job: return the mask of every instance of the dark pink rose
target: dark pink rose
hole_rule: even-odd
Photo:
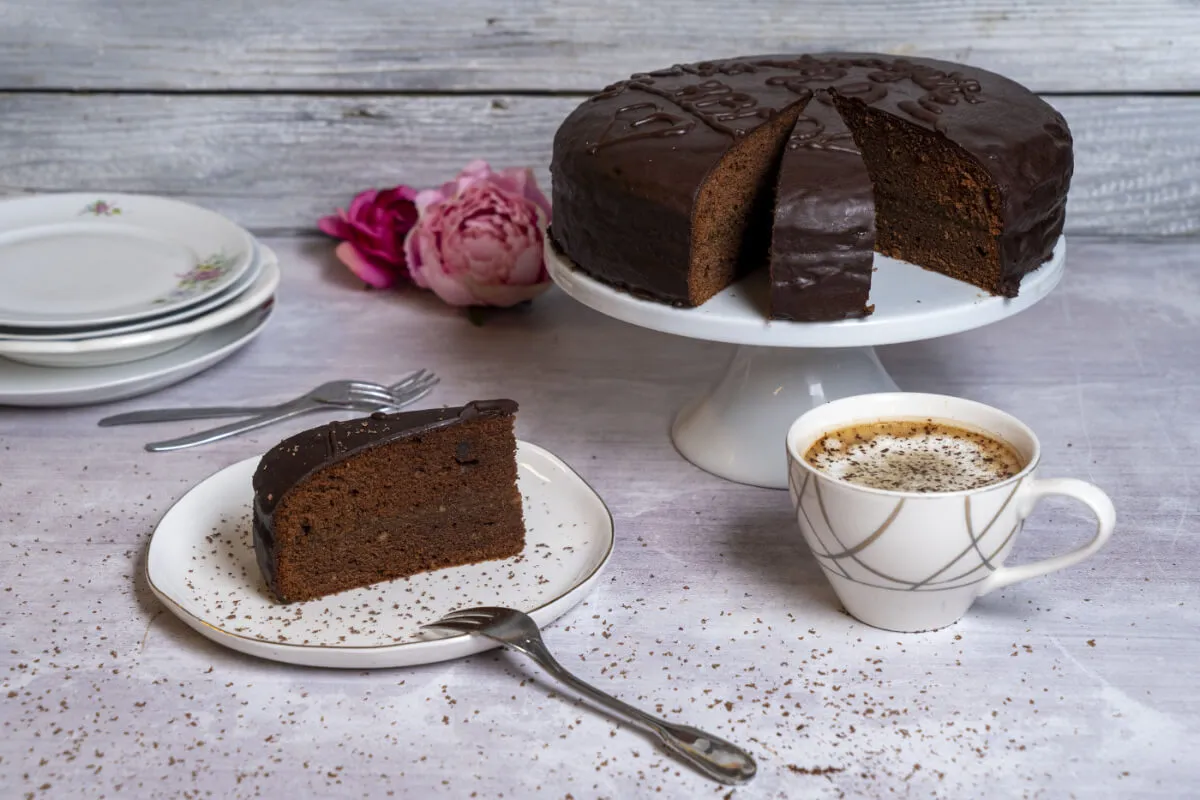
[[[459,306],[511,306],[540,294],[551,285],[543,258],[544,231],[550,219],[550,206],[529,169],[516,168],[494,171],[483,160],[469,163],[457,178],[439,188],[419,192],[416,197],[419,218],[405,240],[406,261],[415,284],[433,291],[448,304]]]
[[[337,214],[322,218],[318,223],[319,228],[329,235],[343,240],[336,249],[336,255],[347,267],[368,284],[377,288],[385,288],[408,278],[404,249],[404,239],[417,221],[416,190],[402,185],[390,189],[364,191],[354,198],[348,210],[339,209]]]

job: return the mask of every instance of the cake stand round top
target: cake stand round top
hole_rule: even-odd
[[[867,318],[826,322],[771,321],[766,318],[768,288],[766,270],[759,270],[722,291],[699,308],[682,308],[639,298],[590,277],[560,253],[547,239],[545,250],[549,274],[568,295],[599,312],[631,324],[666,333],[743,345],[816,348],[872,346],[922,340],[962,332],[996,322],[1025,310],[1049,294],[1063,277],[1066,245],[1064,236],[1057,241],[1051,259],[1023,278],[1018,298],[993,297],[980,288],[877,253],[869,300],[876,308]]]

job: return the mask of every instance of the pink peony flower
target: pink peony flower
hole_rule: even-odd
[[[339,209],[337,214],[322,218],[317,225],[323,232],[343,240],[334,251],[340,261],[365,282],[376,288],[385,288],[408,278],[404,252],[404,239],[417,220],[416,190],[402,185],[390,189],[364,191],[354,198],[348,211]]]
[[[543,259],[544,232],[550,218],[550,206],[529,169],[516,168],[493,171],[485,161],[476,160],[467,165],[456,179],[439,188],[419,192],[415,198],[420,217],[405,239],[405,253],[411,275],[416,285],[433,290],[443,301],[456,306],[511,306],[532,298],[549,287],[550,281]]]

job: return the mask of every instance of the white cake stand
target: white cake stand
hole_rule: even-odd
[[[766,321],[767,285],[763,269],[730,287],[697,309],[679,308],[638,298],[589,277],[547,243],[546,256],[550,276],[570,296],[599,312],[631,324],[666,333],[739,345],[721,379],[705,394],[686,404],[676,415],[670,434],[677,449],[690,462],[709,472],[732,481],[770,488],[787,488],[784,437],[791,423],[806,410],[837,398],[869,392],[894,391],[898,388],[878,359],[873,346],[929,339],[985,326],[1024,311],[1050,293],[1062,277],[1065,259],[1065,238],[1060,238],[1049,261],[1023,279],[1017,299],[994,297],[973,286],[876,253],[870,298],[875,313],[864,319],[816,323]]]

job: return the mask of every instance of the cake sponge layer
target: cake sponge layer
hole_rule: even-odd
[[[441,418],[415,417],[407,428],[402,415],[384,415],[355,423],[337,423],[293,437],[269,453],[255,478],[256,496],[255,543],[261,568],[273,593],[283,602],[298,601],[435,569],[515,556],[523,550],[525,529],[517,480],[512,409],[482,403],[443,411]],[[309,462],[300,451],[317,448],[323,440],[328,455],[299,475],[295,461]],[[339,446],[356,424],[368,432],[375,426],[376,436],[354,441],[350,447]]]

